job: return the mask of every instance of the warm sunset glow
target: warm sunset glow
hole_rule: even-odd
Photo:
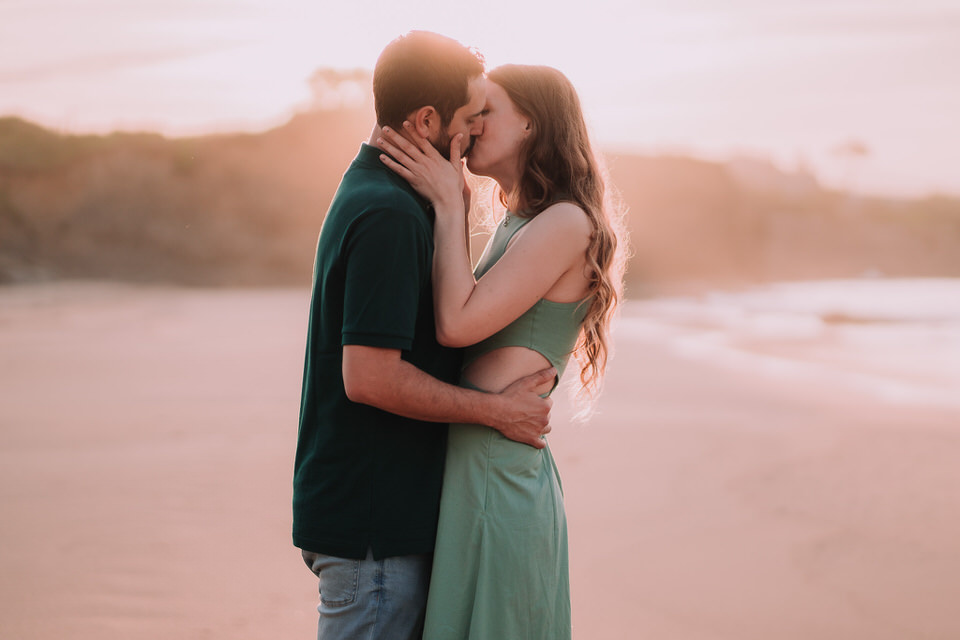
[[[588,3],[559,2],[549,5],[498,0],[469,7],[432,0],[385,5],[375,2],[319,3],[300,0],[223,2],[219,0],[37,1],[16,0],[0,3],[0,114],[17,114],[63,130],[155,129],[173,135],[241,129],[260,129],[281,123],[310,97],[305,80],[316,67],[371,68],[385,42],[411,28],[435,29],[481,49],[491,66],[505,62],[546,63],[565,71],[579,88],[598,141],[605,147],[655,152],[673,151],[715,158],[747,154],[771,158],[784,168],[811,167],[827,184],[856,190],[916,195],[932,191],[960,192],[957,149],[960,133],[955,117],[960,93],[954,66],[960,55],[960,10],[940,1],[854,3],[741,1],[730,3],[696,0],[668,6],[659,3],[604,0]],[[836,149],[854,141],[869,151],[853,160]]]
[[[611,356],[594,414],[576,421],[578,366],[572,361],[552,398],[548,456],[534,460],[562,480],[562,495],[515,480],[525,452],[485,457],[484,500],[462,500],[483,540],[439,531],[483,567],[531,553],[538,570],[517,570],[512,605],[491,607],[491,615],[538,625],[546,600],[524,596],[526,586],[564,573],[567,557],[542,536],[568,542],[574,640],[870,640],[959,639],[960,516],[960,0],[483,0],[0,0],[0,603],[0,639],[252,640],[317,637],[318,582],[291,539],[291,508],[301,420],[352,384],[338,379],[337,342],[317,351],[315,338],[351,328],[315,322],[314,310],[332,319],[360,285],[418,261],[424,279],[431,270],[426,230],[389,236],[397,249],[368,262],[370,239],[414,224],[378,226],[392,213],[414,221],[412,201],[373,169],[371,71],[384,45],[412,28],[441,32],[483,52],[490,68],[506,63],[553,65],[578,89],[603,174],[605,207],[596,206],[595,172],[577,179],[563,162],[583,160],[501,114],[493,98],[473,168],[532,135],[537,148],[521,157],[550,181],[541,211],[530,197],[513,212],[536,215],[496,267],[521,286],[476,313],[500,318],[540,285],[550,333],[583,263],[572,249],[587,242],[572,205],[623,225],[612,260],[626,261],[624,290],[608,335]],[[416,339],[403,367],[426,365],[431,301],[442,309],[448,248],[444,203],[434,195],[436,286],[375,299],[382,284],[360,294],[368,309],[342,316],[361,329],[417,307]],[[368,448],[390,454],[386,468],[440,469],[426,452],[405,457],[395,438],[426,439],[417,429],[447,429],[444,420],[483,422],[447,390],[427,384],[421,409],[402,386],[405,415],[441,421],[372,439]],[[538,359],[539,330],[530,330],[530,354],[500,331],[471,354],[460,384],[496,390],[508,385],[514,355]],[[516,233],[490,178],[470,177],[474,261],[492,229]],[[447,470],[479,449],[508,451],[501,436],[461,424],[486,444],[450,443]],[[305,364],[333,372],[322,401],[301,403]],[[520,492],[554,508],[524,524],[492,504],[529,504]],[[351,473],[324,478],[325,485],[380,484],[359,460]],[[342,535],[392,553],[380,534],[394,522]],[[479,378],[474,354],[498,343],[509,345]],[[587,247],[591,277],[603,275],[607,248]],[[322,444],[306,457],[335,458],[351,447]],[[501,528],[518,545],[487,545],[486,532]],[[385,390],[412,371],[371,375]],[[548,237],[557,259],[531,264]],[[321,279],[325,263],[349,275],[339,283]],[[449,590],[480,593],[477,582],[459,577]],[[336,427],[375,433],[363,418]],[[487,487],[509,485],[501,501],[486,498]],[[388,500],[409,509],[399,483]],[[489,609],[478,597],[474,622]],[[432,524],[403,524],[419,534]]]

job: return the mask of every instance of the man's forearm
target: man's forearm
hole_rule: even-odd
[[[541,436],[548,432],[550,400],[541,398],[535,390],[555,377],[556,371],[552,367],[522,378],[497,394],[485,393],[444,383],[402,359],[399,350],[360,346],[345,346],[343,357],[343,381],[348,398],[352,401],[373,406],[388,412],[423,421],[482,424],[492,427],[508,438],[538,448],[546,446]]]
[[[405,360],[397,358],[387,362],[381,361],[375,366],[364,366],[354,373],[355,378],[362,375],[362,384],[346,385],[350,400],[370,405],[389,412],[413,419],[436,422],[455,422],[484,424],[496,428],[494,417],[497,413],[499,399],[496,395],[463,388],[440,381]]]

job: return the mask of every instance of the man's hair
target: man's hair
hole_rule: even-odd
[[[381,126],[388,126],[398,129],[410,113],[424,106],[433,106],[438,112],[443,127],[448,126],[455,112],[469,101],[468,82],[484,72],[484,61],[482,55],[450,38],[428,31],[411,31],[388,44],[379,57],[374,71],[373,88],[377,122]]]

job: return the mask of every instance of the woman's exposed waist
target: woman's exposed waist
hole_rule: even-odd
[[[494,393],[500,392],[518,379],[552,366],[546,357],[534,350],[525,347],[507,346],[482,354],[467,365],[461,375],[461,385]],[[551,381],[536,390],[540,394],[549,392],[554,386]]]

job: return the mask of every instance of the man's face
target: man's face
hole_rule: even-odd
[[[473,146],[474,138],[482,133],[483,127],[482,112],[486,103],[486,82],[484,76],[477,76],[468,82],[468,102],[455,112],[446,130],[441,130],[435,139],[430,139],[431,143],[441,155],[449,159],[451,139],[461,132],[464,136],[461,142],[461,156],[466,156]]]

